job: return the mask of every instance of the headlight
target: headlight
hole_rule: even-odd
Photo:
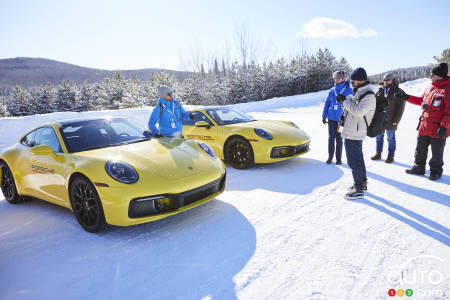
[[[299,129],[301,128],[296,124],[294,122],[290,122],[293,126]]]
[[[259,128],[255,128],[254,130],[256,134],[262,138],[269,140],[272,140],[273,138],[268,132],[264,130]]]
[[[118,161],[108,161],[105,166],[106,171],[108,175],[119,182],[129,184],[137,182],[138,178],[138,174],[137,173],[132,167],[125,163]]]
[[[216,156],[214,152],[210,147],[210,146],[205,143],[201,142],[198,142],[198,145],[207,153],[211,156],[211,157],[216,158]]]

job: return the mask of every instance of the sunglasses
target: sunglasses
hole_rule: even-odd
[[[173,93],[171,92],[167,94],[167,96],[172,97],[173,95]]]

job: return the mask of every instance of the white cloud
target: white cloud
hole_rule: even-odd
[[[321,38],[330,39],[344,37],[350,37],[354,38],[365,37],[372,37],[377,36],[377,32],[372,29],[358,30],[354,25],[342,20],[335,19],[323,17],[318,17],[311,20],[302,26],[300,31],[297,34],[298,37],[313,38]]]

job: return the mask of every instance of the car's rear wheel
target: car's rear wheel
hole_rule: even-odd
[[[1,162],[2,166],[1,189],[4,196],[6,200],[10,203],[15,204],[19,202],[21,202],[22,199],[18,194],[13,175],[10,169],[6,163]]]
[[[99,196],[93,184],[86,178],[81,176],[74,179],[70,187],[70,199],[73,211],[80,225],[88,232],[96,232],[104,230],[106,227],[106,223],[103,210]]]
[[[230,165],[235,168],[240,169],[245,169],[252,166],[254,163],[254,155],[253,150],[249,142],[245,139],[241,137],[235,136],[237,137],[231,137],[226,143],[224,150],[225,161]]]

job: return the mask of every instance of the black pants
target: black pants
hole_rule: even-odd
[[[328,130],[329,134],[328,143],[328,148],[329,158],[333,158],[336,148],[336,161],[340,161],[342,157],[342,148],[343,144],[341,135],[342,134],[337,131],[338,123],[337,121],[329,120],[328,121]],[[336,142],[336,146],[335,148],[335,144]]]
[[[425,171],[425,167],[428,154],[428,148],[430,144],[431,146],[432,157],[429,162],[430,168],[430,172],[433,174],[442,175],[443,171],[443,159],[444,149],[446,141],[445,139],[434,138],[427,136],[418,135],[417,144],[415,152],[415,168],[421,171]]]

